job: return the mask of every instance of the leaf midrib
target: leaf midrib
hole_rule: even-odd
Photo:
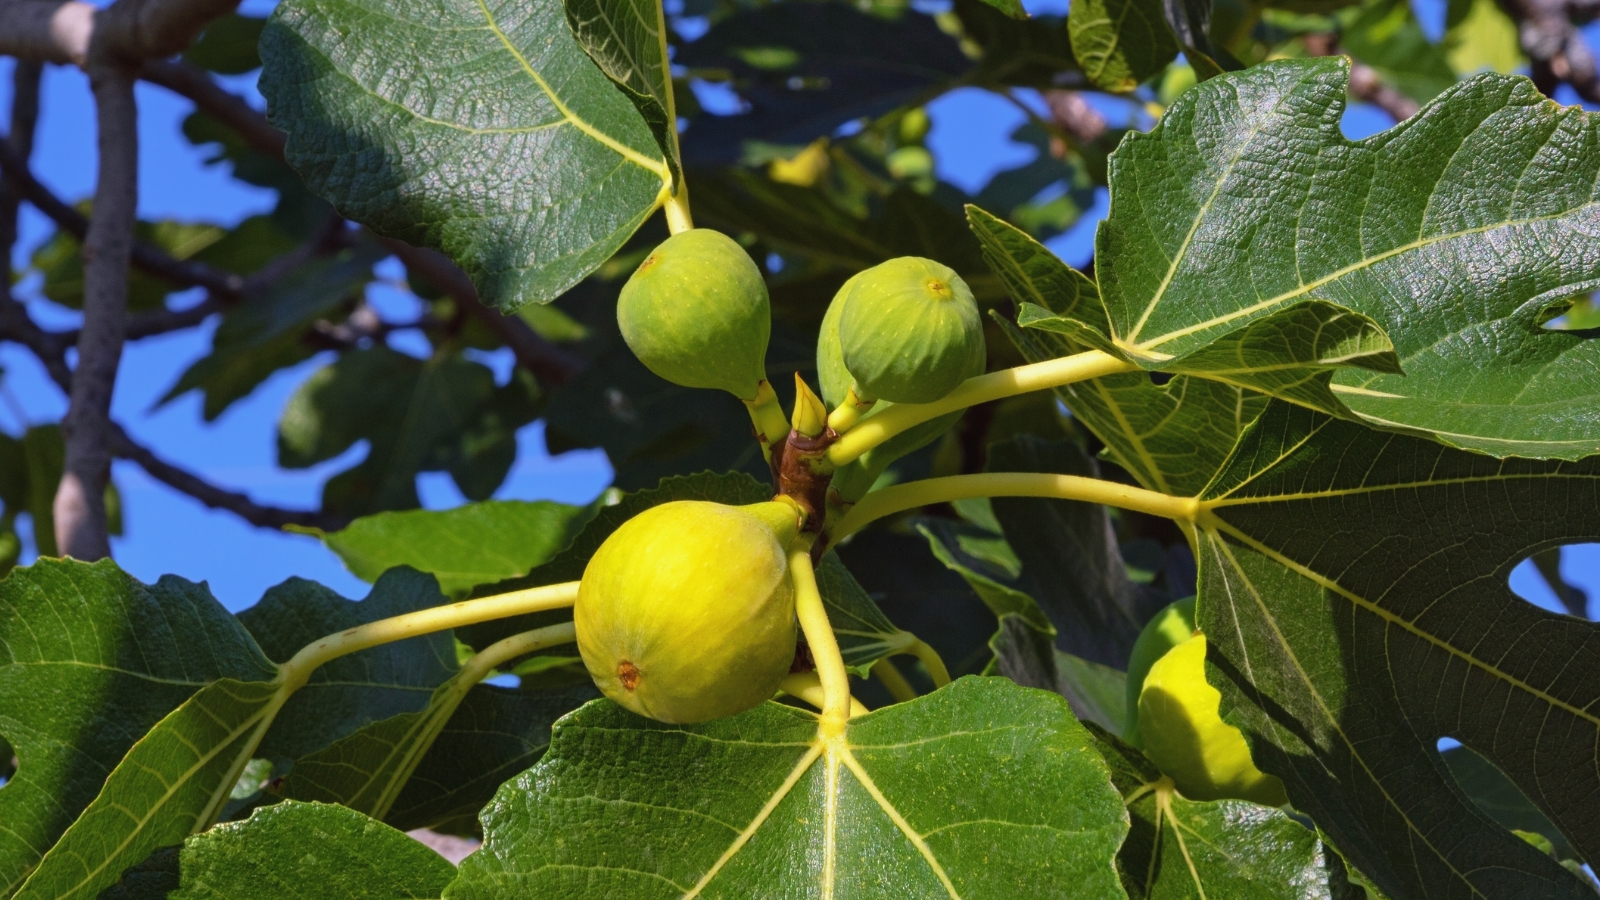
[[[581,132],[620,155],[625,159],[655,174],[665,183],[669,183],[671,178],[665,161],[654,160],[623,144],[598,129],[572,112],[502,30],[487,5],[486,0],[475,0],[489,28],[512,56],[568,122]]]

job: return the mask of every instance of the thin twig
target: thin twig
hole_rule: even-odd
[[[238,299],[246,281],[239,275],[196,261],[176,259],[161,249],[142,243],[133,243],[129,259],[135,267],[164,280],[179,288],[200,287],[229,300]],[[11,189],[38,209],[63,230],[82,241],[87,240],[91,220],[57,196],[33,175],[26,163],[13,149],[0,145],[0,172]]]
[[[348,518],[317,511],[304,511],[280,508],[257,503],[244,494],[221,488],[158,457],[153,452],[134,441],[120,426],[113,423],[111,447],[116,456],[136,463],[155,479],[211,508],[231,512],[254,526],[279,529],[289,525],[318,528],[327,531],[339,530],[349,523]]]
[[[267,119],[240,97],[220,87],[205,70],[181,60],[148,60],[139,71],[142,79],[161,86],[192,101],[198,110],[205,113],[236,132],[253,148],[274,158],[282,159],[286,140],[284,133],[270,124]]]

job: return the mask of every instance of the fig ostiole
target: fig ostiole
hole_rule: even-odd
[[[829,417],[829,425],[842,433],[859,423],[894,406],[891,400],[866,398],[845,365],[840,334],[840,322],[848,299],[858,284],[876,269],[869,269],[855,275],[838,290],[826,311],[819,335],[817,350],[817,373],[823,399],[834,412]],[[894,461],[932,442],[949,429],[962,416],[960,410],[935,419],[921,423],[891,438],[835,472],[832,487],[841,502],[850,505],[864,496]],[[980,332],[979,352],[967,361],[960,380],[982,374],[984,367]]]
[[[1198,632],[1163,655],[1150,668],[1139,697],[1139,726],[1146,755],[1163,773],[1172,779],[1180,793],[1192,800],[1241,799],[1270,806],[1280,806],[1288,802],[1281,780],[1258,770],[1241,731],[1220,719],[1220,692],[1205,681],[1206,637]]]
[[[641,512],[608,537],[588,563],[580,583],[574,614],[578,647],[589,673],[605,696],[634,712],[669,724],[701,722],[743,712],[774,696],[793,663],[797,633],[794,592],[789,572],[787,549],[799,532],[799,511],[791,501],[779,500],[738,507],[703,501],[673,501]]]
[[[963,381],[983,371],[986,359],[981,320],[972,291],[954,270],[934,261],[912,256],[888,260],[851,278],[837,322],[841,359],[861,400],[886,400],[898,403],[929,403],[944,397]]]
[[[716,230],[699,228],[680,232],[658,245],[625,283],[618,300],[617,318],[625,342],[645,366],[662,378],[685,387],[722,389],[746,401],[755,398],[765,375],[765,357],[771,330],[770,299],[760,271],[740,244]]]

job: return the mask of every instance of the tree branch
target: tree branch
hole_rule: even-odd
[[[64,473],[53,502],[57,546],[62,555],[90,561],[111,555],[103,495],[110,473],[110,406],[126,333],[127,277],[137,211],[138,137],[132,73],[120,65],[96,62],[87,67],[97,108],[99,170],[94,202],[95,213],[84,241],[84,324],[77,342],[78,362],[73,378],[69,410],[62,423],[65,446]]]
[[[1572,20],[1574,15],[1585,18],[1592,17],[1595,11],[1593,3],[1582,0],[1502,0],[1502,5],[1518,23],[1520,47],[1529,59],[1532,79],[1542,92],[1551,96],[1559,83],[1567,82],[1584,101],[1600,104],[1600,78],[1594,56]]]
[[[243,99],[221,88],[205,70],[181,60],[148,60],[141,68],[140,77],[190,100],[198,109],[235,131],[253,148],[277,159],[283,159],[286,136]]]
[[[549,384],[558,386],[571,380],[582,368],[581,360],[541,336],[519,317],[506,315],[482,303],[474,286],[466,274],[443,254],[424,248],[418,248],[394,239],[384,238],[383,243],[408,269],[448,295],[467,313],[476,318],[511,349],[519,364]]]
[[[244,494],[224,489],[159,458],[153,452],[137,443],[118,425],[112,422],[112,449],[116,456],[136,463],[155,479],[211,508],[231,512],[254,526],[279,529],[289,525],[318,528],[328,532],[338,530],[350,523],[348,518],[315,511],[292,510],[259,504]]]
[[[200,287],[230,301],[239,299],[245,285],[245,279],[238,275],[197,261],[178,260],[159,248],[136,242],[131,249],[131,261],[134,266],[179,288]],[[10,148],[0,145],[0,171],[10,189],[36,207],[63,230],[82,241],[86,241],[90,227],[90,219],[58,197],[32,174],[24,159]]]
[[[0,53],[25,59],[88,66],[91,54],[106,62],[119,61],[133,64],[146,59],[172,55],[185,49],[212,20],[233,10],[239,0],[120,0],[102,11],[77,0],[12,0],[0,4]]]

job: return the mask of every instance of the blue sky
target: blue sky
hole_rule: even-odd
[[[279,373],[213,423],[203,423],[194,393],[153,412],[151,407],[188,365],[209,350],[210,327],[129,344],[113,404],[115,417],[157,453],[215,482],[264,502],[304,508],[315,504],[322,479],[360,457],[362,447],[310,471],[292,472],[274,466],[275,422],[293,389],[327,359],[318,358]],[[147,582],[169,572],[205,582],[230,610],[252,605],[266,588],[292,575],[316,579],[350,596],[363,596],[366,588],[314,539],[253,528],[227,513],[213,512],[155,482],[130,463],[117,463],[114,476],[124,496],[126,534],[112,543],[119,565]],[[141,133],[140,216],[230,224],[271,208],[273,194],[232,180],[223,169],[209,168],[178,130],[189,105],[158,87],[139,85]],[[1023,119],[1017,108],[980,90],[954,91],[929,106],[934,125],[928,140],[943,178],[974,192],[996,172],[1027,162],[1035,151],[1008,138]],[[92,193],[95,168],[93,112],[85,77],[74,68],[48,67],[35,160],[37,174],[61,196],[76,201]],[[588,502],[608,484],[611,472],[601,451],[579,451],[552,458],[544,450],[541,427],[537,422],[519,434],[521,453],[498,498]],[[26,425],[59,420],[67,403],[29,354],[9,344],[0,347],[6,396],[0,394],[0,429],[16,435]],[[1106,212],[1103,191],[1098,204],[1073,230],[1051,242],[1052,248],[1074,265],[1088,261],[1095,221]],[[1569,549],[1563,565],[1569,577],[1600,597],[1600,545]],[[464,502],[447,475],[423,475],[418,486],[426,507],[439,509]],[[20,265],[51,230],[46,219],[27,208],[16,260]],[[1344,123],[1350,137],[1364,137],[1390,124],[1380,112],[1355,105]],[[1513,574],[1511,586],[1536,603],[1553,608],[1556,599],[1527,566]],[[28,303],[36,318],[51,328],[76,325],[76,315],[40,300]],[[370,300],[400,319],[410,299],[378,286]],[[10,109],[10,60],[0,59],[0,113]],[[252,76],[229,79],[230,87],[259,101]],[[1442,5],[1419,10],[1426,25],[1442,28]],[[512,361],[503,352],[484,357],[503,378]],[[242,11],[259,15],[271,10],[271,0],[247,0]],[[1027,3],[1034,12],[1061,11],[1064,2]],[[1126,116],[1126,108],[1111,102],[1104,107],[1111,116]],[[26,301],[37,293],[26,281],[16,291]],[[197,298],[178,297],[180,307]]]

